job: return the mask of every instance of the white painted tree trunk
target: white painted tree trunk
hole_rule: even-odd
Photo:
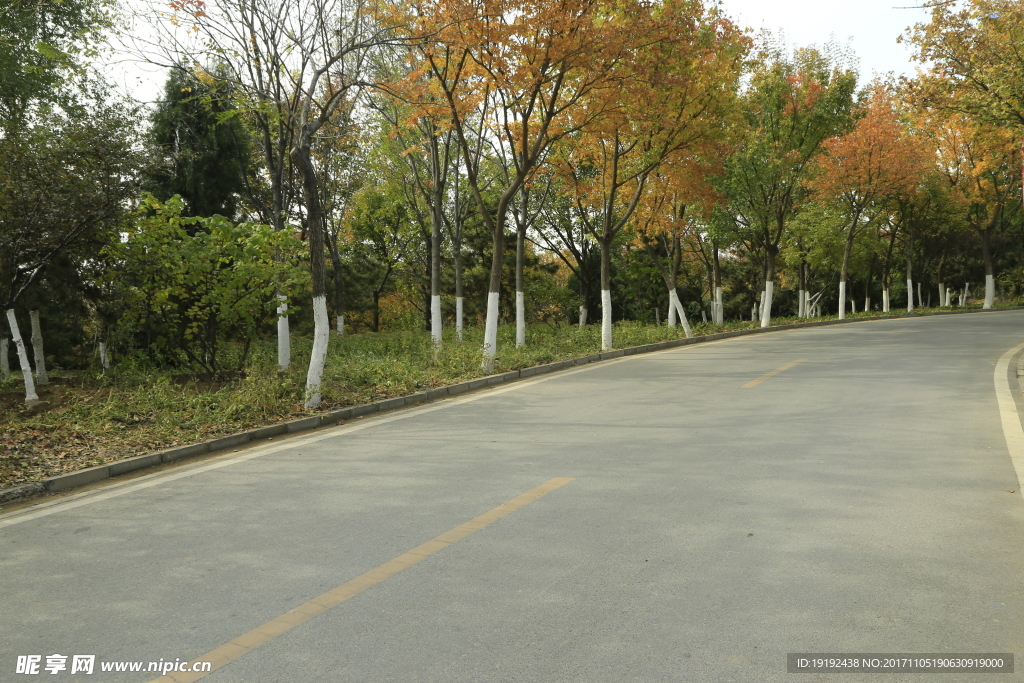
[[[913,293],[913,284],[912,280],[908,278],[907,281],[907,312],[911,312],[914,310]]]
[[[318,407],[321,400],[320,387],[327,354],[329,339],[329,321],[326,302],[326,296],[322,295],[313,298],[314,329],[312,354],[307,375],[305,408],[310,409]]]
[[[668,290],[669,298],[667,320],[667,326],[670,328],[675,328],[677,321],[677,315],[675,305],[673,300],[674,290]]]
[[[723,292],[721,286],[716,286],[715,291],[715,323],[720,325],[724,323]]]
[[[109,370],[109,355],[107,351],[107,347],[105,342],[99,342],[99,349],[101,364],[102,369],[105,371]]]
[[[990,275],[986,275],[985,296],[983,308],[990,309],[993,307],[995,286],[994,280],[994,276]]]
[[[889,292],[888,288],[883,288],[882,293],[882,312],[890,312],[890,307]]]
[[[289,323],[287,314],[288,308],[287,297],[280,293],[277,297],[280,303],[277,309],[278,318],[277,322],[278,340],[278,364],[280,372],[288,369],[290,365],[290,334]]]
[[[921,283],[920,281],[916,283],[917,295],[917,308],[924,308],[924,303],[923,298],[921,292]]]
[[[339,336],[344,336],[344,314],[340,314],[336,316],[336,331]]]
[[[773,298],[773,289],[774,285],[773,281],[770,280],[765,282],[765,288],[762,300],[761,323],[761,328],[765,328],[770,327],[771,321],[771,314]]]
[[[701,312],[702,322],[707,325],[708,320],[705,309],[701,305]]]
[[[938,300],[938,306],[941,307],[945,305],[944,290],[944,283],[939,282],[938,285],[938,291],[939,295]]]
[[[839,294],[838,317],[841,320],[845,319],[846,297],[846,281],[839,281]]]
[[[464,310],[464,297],[456,297],[456,334],[458,341],[463,341]]]
[[[943,305],[947,307],[952,305],[952,289],[947,286],[945,293],[945,299]]]
[[[442,341],[442,326],[441,301],[440,295],[431,295],[431,334],[433,342],[436,348],[440,348]]]
[[[35,387],[31,367],[29,363],[27,353],[15,315],[14,309],[8,309],[6,313],[13,340],[16,348],[25,388],[26,402],[39,400]]]
[[[672,290],[670,293],[670,303],[673,305],[677,312],[679,320],[683,328],[686,338],[692,338],[692,331],[684,310],[680,302],[676,291]]]
[[[0,375],[5,382],[10,378],[9,351],[9,341],[5,334],[0,340]]]
[[[851,297],[850,302],[851,314],[855,314],[857,312],[855,298]]]
[[[579,309],[579,321],[578,328],[583,329],[587,322],[588,310],[585,305],[581,305]]]
[[[608,351],[613,348],[612,327],[612,307],[610,290],[602,289],[601,295],[602,307],[602,351]]]
[[[38,385],[43,385],[48,384],[48,376],[46,368],[44,347],[39,314],[38,310],[30,311],[31,339],[33,350],[33,358],[35,362],[35,379]]]
[[[489,292],[487,302],[485,322],[483,356],[482,368],[485,373],[493,373],[495,357],[497,349],[497,334],[499,310],[499,292]]]
[[[752,307],[751,316],[751,321],[757,321],[758,319],[758,307],[756,301]]]
[[[526,338],[525,317],[525,304],[523,292],[517,291],[516,294],[516,347],[519,348],[525,347]]]
[[[799,288],[798,293],[798,318],[802,318],[806,317],[806,305],[805,290]]]

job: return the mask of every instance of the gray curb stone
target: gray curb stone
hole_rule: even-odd
[[[291,421],[285,423],[288,433],[292,433],[315,428],[320,426],[320,415],[309,417]]]
[[[767,328],[756,328],[716,333],[706,336],[673,340],[605,352],[467,381],[403,397],[394,398],[267,426],[201,443],[169,449],[71,473],[0,491],[0,504],[38,495],[46,491],[62,491],[148,467],[225,449],[282,434],[299,432],[339,423],[373,413],[392,410],[505,383],[600,361],[653,352],[704,342],[775,331],[857,322],[929,316],[1020,310],[1024,307],[929,312],[786,324]]]
[[[223,450],[250,443],[250,432],[245,432],[215,439],[207,442],[207,446],[209,451]]]
[[[181,459],[190,457],[208,452],[209,450],[207,442],[198,444],[189,445],[166,450],[161,452],[162,462],[166,463]]]
[[[253,441],[265,438],[269,438],[275,436],[286,433],[287,429],[287,425],[284,423],[280,423],[256,429],[249,432],[250,437],[250,441]]]
[[[397,397],[399,398],[388,399],[378,403],[378,411],[387,411],[402,407],[405,405],[405,401],[404,397]]]
[[[363,404],[365,405],[356,406],[351,409],[351,418],[356,418],[365,415],[374,413],[378,411],[378,404]]]
[[[59,491],[73,488],[97,481],[109,478],[109,465],[103,465],[55,477],[45,480],[45,486],[48,491]]]
[[[109,472],[109,476],[113,477],[143,468],[159,465],[162,461],[160,453],[153,453],[147,455],[139,456],[109,464],[108,468]]]

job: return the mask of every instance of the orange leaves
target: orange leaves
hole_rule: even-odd
[[[929,157],[921,140],[914,136],[899,119],[891,96],[879,86],[872,93],[864,115],[849,133],[829,139],[824,146],[825,154],[814,161],[813,178],[809,184],[812,190],[821,196],[841,196],[854,211],[861,211],[871,202],[913,191],[928,167]]]
[[[206,16],[205,8],[207,4],[202,0],[171,0],[168,4],[171,9],[176,12],[181,12],[189,14],[195,18],[201,18]]]

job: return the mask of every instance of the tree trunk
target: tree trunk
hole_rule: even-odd
[[[316,173],[311,160],[309,150],[310,144],[309,135],[305,134],[304,140],[291,151],[292,160],[302,176],[307,221],[308,225],[314,322],[313,345],[307,376],[305,409],[314,409],[320,405],[320,386],[326,359],[330,329],[326,306],[325,248],[323,215],[318,189]]]
[[[99,344],[99,349],[101,364],[103,371],[109,370],[110,364],[109,356],[106,343],[101,341]]]
[[[762,298],[761,319],[760,328],[765,328],[770,327],[773,296],[775,268],[775,259],[778,249],[773,245],[766,245],[766,259],[765,286]]]
[[[994,301],[994,288],[995,290],[993,260],[991,250],[991,238],[992,228],[987,228],[981,232],[984,264],[985,268],[985,295],[983,309],[992,309]]]
[[[504,225],[500,214],[505,208],[500,206],[494,225],[494,229],[492,233],[492,259],[490,277],[489,281],[485,323],[482,368],[484,372],[491,374],[494,370],[494,364],[497,347],[497,333],[499,313],[501,276],[504,254]]]
[[[871,290],[873,282],[873,277],[875,262],[875,256],[873,255],[869,263],[869,267],[865,287],[864,312],[869,312],[871,308]]]
[[[442,177],[447,175],[443,167],[447,165],[447,159],[443,164],[440,155],[438,138],[435,134],[431,139],[430,147],[432,176],[431,197],[431,225],[430,282],[430,327],[432,339],[435,347],[435,352],[440,350],[443,338],[441,300],[441,255],[443,214],[442,216],[444,187],[445,182]]]
[[[908,229],[907,235],[906,256],[906,270],[907,292],[907,313],[914,311],[913,275],[912,270],[912,232]]]
[[[278,365],[279,371],[284,372],[290,367],[290,331],[287,313],[288,309],[287,296],[278,292],[277,297],[279,304],[277,309],[278,353]]]
[[[31,340],[33,351],[33,357],[35,361],[35,380],[38,385],[44,385],[48,384],[48,376],[46,368],[45,357],[39,314],[38,310],[30,310]]]
[[[798,306],[797,317],[802,319],[806,317],[805,294],[805,277],[804,275],[805,265],[802,259],[798,267]]]
[[[25,389],[25,400],[26,402],[39,400],[35,387],[32,372],[24,342],[22,338],[16,318],[14,308],[6,310],[8,321],[16,349],[20,367],[22,372]]]
[[[461,248],[461,240],[453,241],[453,250],[454,254],[456,302],[456,334],[458,341],[463,341],[464,313],[463,280],[463,272]]]
[[[4,335],[0,340],[0,377],[2,377],[3,381],[7,381],[10,377],[9,352],[9,339]]]
[[[526,337],[525,318],[524,279],[525,223],[520,223],[517,227],[516,262],[515,274],[516,282],[516,347],[521,348],[525,346]],[[523,208],[525,212],[525,202]]]
[[[610,239],[600,240],[601,276],[601,292],[602,326],[601,338],[602,342],[601,351],[608,351],[613,348],[612,327],[612,311],[610,287]]]
[[[859,221],[859,211],[855,211],[852,221],[848,229],[840,275],[839,294],[838,319],[845,320],[846,296],[846,284],[847,280],[849,263],[856,231],[856,227]]]
[[[692,331],[680,302],[675,287],[669,291],[670,301],[670,306],[674,306],[681,324],[684,330],[686,338],[692,338]]]
[[[336,235],[331,234],[328,244],[333,264],[334,296],[333,295],[336,318],[336,331],[339,336],[344,336],[343,289],[343,282],[342,278],[340,253],[337,247]]]
[[[714,322],[719,325],[724,324],[724,315],[719,254],[717,243],[713,244],[713,261],[715,284],[715,309]]]

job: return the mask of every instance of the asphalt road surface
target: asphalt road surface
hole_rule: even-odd
[[[1024,502],[1003,434],[992,380],[996,361],[1024,339],[1024,311],[867,322],[757,335],[600,363],[265,445],[0,516],[0,681],[153,681],[148,662],[212,661],[207,683],[435,681],[452,682],[985,681],[1024,681]],[[1015,653],[1016,674],[787,674],[787,653]],[[73,655],[95,655],[93,674],[71,673]],[[39,674],[18,674],[19,657],[39,655]],[[142,662],[142,673],[100,671],[115,662]],[[67,656],[66,670],[45,671],[49,655]],[[199,679],[172,671],[163,681]]]

